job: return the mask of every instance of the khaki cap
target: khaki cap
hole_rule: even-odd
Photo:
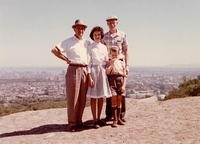
[[[106,21],[113,20],[118,20],[118,17],[116,16],[109,16],[106,20]]]

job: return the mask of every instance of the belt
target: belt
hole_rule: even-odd
[[[104,67],[107,66],[102,64],[100,65],[90,65],[93,67],[100,66]]]
[[[118,74],[107,74],[108,77],[126,77],[124,75]]]
[[[69,66],[82,67],[87,67],[87,65],[81,64],[69,64]]]

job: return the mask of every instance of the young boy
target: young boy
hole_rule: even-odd
[[[109,82],[112,95],[112,106],[113,122],[112,127],[117,127],[117,124],[121,125],[125,125],[124,124],[120,117],[121,111],[122,96],[125,96],[125,92],[124,85],[125,83],[124,78],[126,75],[126,69],[124,61],[119,58],[119,47],[115,46],[112,46],[110,49],[110,53],[111,57],[108,64],[106,69],[106,73],[108,76],[108,80]]]

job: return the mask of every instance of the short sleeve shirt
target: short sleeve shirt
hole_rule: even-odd
[[[72,62],[70,63],[77,64],[82,64],[87,65],[88,63],[88,50],[89,44],[90,42],[84,39],[80,40],[74,36],[72,37],[71,37],[67,39],[66,39],[60,43],[55,46],[60,49],[62,53],[65,53],[67,58]]]
[[[103,43],[107,46],[109,52],[111,50],[109,49],[113,46],[117,46],[119,47],[119,51],[120,57],[124,58],[124,52],[128,45],[128,40],[127,42],[126,34],[124,32],[117,30],[117,33],[113,33],[113,35],[110,31],[106,33],[105,34],[103,39]]]

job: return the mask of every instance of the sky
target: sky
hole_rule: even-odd
[[[76,19],[82,19],[87,23],[88,27],[85,33],[85,38],[89,40],[89,34],[93,26],[102,26],[106,32],[108,30],[105,19],[109,16],[116,15],[119,19],[118,28],[127,34],[129,45],[129,64],[132,66],[158,66],[181,65],[189,65],[200,66],[200,9],[200,0],[0,0],[0,67],[45,67],[64,66],[65,63],[52,55],[50,51],[56,44],[65,39],[72,36],[74,32],[71,27]]]

